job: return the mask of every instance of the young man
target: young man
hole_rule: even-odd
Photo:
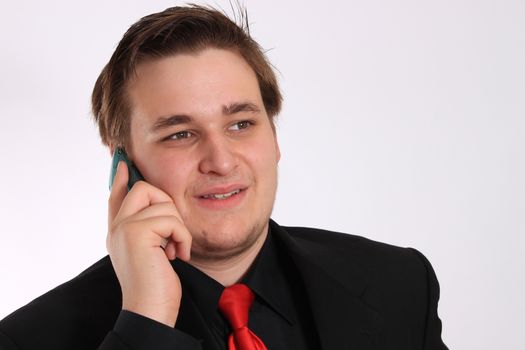
[[[107,244],[109,255],[81,274],[0,321],[0,349],[350,349],[447,349],[441,340],[441,323],[436,312],[440,289],[429,262],[416,250],[393,247],[354,236],[306,228],[284,228],[270,220],[277,184],[277,165],[281,156],[272,120],[280,111],[281,97],[274,73],[261,50],[245,31],[216,10],[195,6],[173,8],[143,18],[129,29],[98,79],[93,92],[93,110],[103,142],[112,150],[124,149],[145,180],[137,182],[128,193],[128,166],[120,162],[110,196]]]

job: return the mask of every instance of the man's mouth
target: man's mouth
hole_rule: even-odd
[[[213,194],[207,194],[200,197],[204,199],[222,200],[226,199],[238,194],[242,191],[241,189],[238,189],[231,191],[232,192]]]

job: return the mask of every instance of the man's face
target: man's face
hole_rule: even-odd
[[[277,165],[280,155],[275,133],[265,110],[255,73],[240,55],[227,50],[207,49],[195,54],[179,54],[142,63],[137,67],[137,75],[130,84],[128,90],[132,107],[130,156],[149,183],[163,190],[171,196],[193,238],[192,255],[198,258],[216,258],[233,256],[249,248],[266,234],[277,188]]]

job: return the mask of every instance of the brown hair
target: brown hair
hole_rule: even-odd
[[[185,7],[174,7],[144,17],[130,27],[121,40],[111,58],[100,74],[95,84],[92,95],[92,111],[99,130],[102,141],[105,145],[129,146],[130,128],[130,107],[126,92],[127,84],[133,77],[137,65],[148,59],[160,58],[180,53],[198,52],[210,47],[232,50],[240,54],[255,72],[266,111],[273,125],[273,119],[280,111],[282,99],[277,80],[270,64],[258,43],[250,37],[246,10],[239,9],[240,25],[236,24],[223,13],[213,8],[196,5],[189,5]]]

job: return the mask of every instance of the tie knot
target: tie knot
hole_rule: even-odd
[[[220,311],[229,322],[234,330],[244,327],[247,327],[248,323],[248,312],[254,300],[254,295],[250,288],[243,284],[235,284],[226,288],[225,288],[220,298],[218,306]]]

